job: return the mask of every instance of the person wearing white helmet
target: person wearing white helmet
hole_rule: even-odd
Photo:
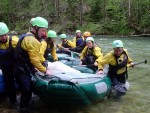
[[[82,44],[82,41],[83,43],[85,39],[84,38],[82,35],[80,30],[76,30],[76,35],[73,39],[73,43],[75,47],[80,46],[78,45]]]
[[[95,46],[94,39],[93,37],[88,37],[86,40],[86,46],[81,53],[80,58],[81,60],[80,65],[85,65],[96,64],[96,60],[97,60],[102,57],[103,57],[102,51],[101,48],[96,45]],[[94,72],[96,70],[94,69],[98,69],[94,67],[93,68]]]
[[[103,74],[103,71],[104,65],[109,64],[109,70],[108,74],[110,78],[112,83],[112,87],[117,91],[117,93],[115,97],[115,99],[120,99],[120,97],[124,95],[126,92],[126,91],[125,87],[121,87],[120,86],[120,84],[125,84],[126,82],[127,76],[128,78],[127,73],[127,64],[129,64],[132,68],[134,65],[134,64],[132,60],[129,56],[127,50],[124,49],[123,42],[120,40],[115,40],[114,42],[113,40],[112,47],[113,47],[113,51],[112,51],[108,53],[102,58],[97,60],[98,64],[98,68],[99,70],[98,74]],[[119,88],[116,88],[119,86],[120,88],[120,91],[119,89],[118,91]]]
[[[86,45],[86,38],[90,37],[91,35],[91,33],[87,31],[83,33],[84,41],[78,46],[74,48],[70,48],[69,50],[79,53],[81,53],[84,48]]]
[[[8,97],[10,105],[10,107],[16,107],[17,100],[16,99],[16,95],[15,82],[14,78],[15,78],[13,71],[14,63],[15,63],[14,54],[14,49],[16,46],[18,42],[19,38],[16,36],[12,35],[8,35],[9,30],[6,24],[2,22],[0,22],[0,67],[1,67],[4,78],[4,82],[6,87],[6,90]]]

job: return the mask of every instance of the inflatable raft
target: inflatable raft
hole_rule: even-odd
[[[59,71],[58,70],[57,68],[54,74],[50,76],[44,76],[41,74],[40,73],[36,73],[33,78],[33,87],[34,93],[38,95],[40,98],[42,100],[47,103],[55,104],[60,105],[87,105],[95,101],[103,99],[110,93],[111,85],[110,79],[105,75],[98,75],[94,74],[82,73],[69,67],[70,66],[64,66],[64,64],[58,65],[62,68],[64,69]],[[49,68],[53,69],[57,66],[54,65],[54,68],[52,67]],[[71,70],[69,73],[69,69]]]
[[[58,60],[63,60],[68,57],[69,57],[71,56],[64,53],[57,53]],[[48,60],[52,62],[53,60],[52,56],[50,55],[52,54],[48,54]]]

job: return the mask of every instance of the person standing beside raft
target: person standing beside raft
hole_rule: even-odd
[[[109,69],[108,74],[111,80],[112,84],[112,89],[116,91],[117,92],[115,98],[116,99],[121,99],[119,98],[125,94],[127,90],[124,86],[126,82],[126,80],[128,77],[127,68],[127,64],[129,64],[132,68],[134,65],[134,64],[132,60],[129,56],[127,50],[124,49],[123,42],[120,40],[116,40],[114,41],[113,41],[112,45],[113,49],[114,50],[108,53],[102,58],[97,60],[98,64],[98,68],[99,70],[98,74],[103,74],[103,69],[105,64],[109,64]]]
[[[20,87],[21,91],[20,109],[20,113],[29,113],[29,103],[31,99],[32,94],[31,85],[31,75],[34,75],[35,73],[35,68],[42,72],[47,74],[51,74],[52,73],[43,66],[41,61],[40,60],[40,53],[39,53],[41,45],[40,40],[43,36],[44,38],[47,33],[48,24],[47,20],[41,17],[35,17],[37,18],[32,18],[30,22],[32,26],[32,30],[25,35],[24,37],[20,38],[15,50],[15,56],[16,60],[15,65],[16,63],[15,70],[16,79]]]
[[[9,99],[10,107],[16,107],[17,103],[16,99],[16,95],[15,82],[14,78],[13,67],[15,62],[14,61],[14,49],[16,46],[19,39],[17,36],[9,36],[8,34],[9,30],[6,24],[2,22],[0,22],[0,67],[1,67],[4,78],[4,82],[6,87],[7,94]]]

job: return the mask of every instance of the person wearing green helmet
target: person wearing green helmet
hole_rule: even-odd
[[[20,38],[15,50],[15,57],[16,61],[15,66],[15,70],[16,80],[19,84],[21,91],[20,111],[22,113],[28,113],[29,111],[29,103],[31,99],[32,96],[31,75],[34,75],[36,71],[35,72],[35,68],[41,72],[45,73],[49,75],[51,74],[51,71],[46,68],[42,63],[41,58],[39,51],[41,47],[41,45],[40,41],[42,37],[46,37],[47,34],[48,22],[47,20],[41,17],[35,17],[37,18],[32,18],[30,22],[32,27],[31,31],[25,34],[24,36],[20,37]]]
[[[67,51],[69,48],[74,48],[75,47],[73,43],[73,41],[72,43],[69,39],[68,41],[67,38],[66,34],[62,34],[60,35],[61,43],[57,45],[59,49],[57,52],[60,53],[65,53],[69,55],[71,55],[71,53]]]
[[[75,46],[76,47],[77,47],[84,42],[84,38],[81,34],[81,31],[80,30],[76,30],[76,35],[73,39],[73,43]]]
[[[134,65],[134,64],[131,58],[130,58],[126,49],[124,49],[123,42],[120,40],[114,40],[112,44],[113,50],[108,53],[102,58],[97,60],[98,64],[98,68],[99,70],[98,74],[103,74],[103,71],[104,65],[108,64],[109,65],[109,69],[108,74],[111,80],[112,84],[112,88],[117,92],[115,96],[115,100],[116,98],[117,100],[126,93],[127,89],[124,87],[126,82],[127,77],[128,79],[127,69],[127,65],[131,66],[132,68]]]
[[[13,71],[14,64],[15,62],[14,57],[13,53],[14,55],[14,49],[16,46],[18,42],[19,38],[16,36],[10,35],[12,36],[8,35],[9,30],[6,24],[2,22],[0,22],[0,67],[1,67],[4,78],[4,83],[6,87],[7,94],[9,99],[10,107],[16,107],[16,102],[17,104],[16,98],[16,94],[15,83],[14,79],[15,77]]]
[[[49,33],[48,34],[46,39],[41,41],[40,56],[41,54],[42,61],[44,65],[47,65],[47,61],[48,55],[50,52],[53,58],[53,61],[57,61],[58,60],[56,52],[55,41],[55,40],[57,37],[57,33],[55,31],[51,30],[47,32]]]
[[[96,60],[102,57],[103,57],[102,51],[100,47],[97,46],[94,42],[94,38],[92,37],[88,37],[86,40],[86,46],[81,53],[80,58],[81,60],[80,65],[86,65],[95,64]],[[94,67],[93,67],[91,67],[94,71],[98,69]]]

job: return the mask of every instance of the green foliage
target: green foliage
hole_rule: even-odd
[[[99,22],[100,19],[102,19],[102,14],[101,9],[102,11],[102,7],[101,3],[102,5],[102,0],[93,0],[92,3],[91,8],[90,17],[92,21]]]
[[[93,33],[91,34],[121,34],[121,35],[133,33],[137,31],[139,31],[142,33],[150,33],[150,0],[95,0],[1,0],[0,5],[0,21],[4,22],[8,25],[10,30],[17,30],[17,32],[24,32],[29,30],[30,24],[29,22],[31,18],[38,16],[40,16],[46,18],[49,22],[50,26],[49,27],[54,30],[58,32],[69,33],[73,32],[77,29],[81,29],[83,31],[89,31]],[[129,1],[131,2],[131,6],[130,13],[131,11],[131,15],[129,18]],[[82,5],[82,11],[81,9],[80,5],[81,7]],[[79,4],[82,3],[81,5]]]
[[[100,23],[88,22],[88,24],[86,23],[82,25],[84,26],[77,26],[77,29],[79,29],[84,32],[85,31],[89,31],[93,34],[103,34],[103,28],[101,24]]]

